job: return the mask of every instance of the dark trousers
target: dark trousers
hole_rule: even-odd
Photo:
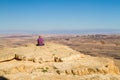
[[[36,44],[36,46],[44,46],[46,44]]]

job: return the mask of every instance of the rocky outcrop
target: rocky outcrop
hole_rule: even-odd
[[[0,63],[3,62],[9,61],[14,59],[15,58],[15,54],[11,53],[0,53]]]
[[[30,77],[27,79],[30,80],[40,80],[38,79],[41,75],[41,80],[44,79],[45,76],[48,76],[48,74],[52,76],[54,75],[54,77],[53,79],[55,80],[59,80],[64,79],[64,80],[68,80],[68,78],[65,78],[67,79],[60,77],[65,75],[68,76],[78,76],[72,80],[80,80],[78,79],[85,80],[104,80],[100,75],[104,76],[104,77],[109,74],[109,75],[113,75],[117,76],[116,79],[116,80],[120,80],[118,79],[119,75],[119,70],[112,60],[107,58],[99,57],[92,57],[88,55],[85,55],[72,49],[67,46],[62,45],[53,43],[49,43],[47,42],[45,46],[36,46],[32,44],[27,45],[23,47],[12,48],[8,48],[1,50],[0,51],[0,75],[2,75],[7,77],[12,80],[16,80],[16,78],[21,79],[21,75],[25,79],[22,80],[26,80],[26,77]],[[54,78],[59,76],[60,79]],[[26,73],[27,74],[25,78],[24,73]],[[96,76],[94,76],[91,75],[95,75]],[[96,77],[95,78],[95,79],[92,78]],[[46,77],[45,80],[47,80]],[[14,75],[15,77],[12,76]],[[113,79],[108,79],[111,80]],[[18,75],[19,73],[20,75]],[[34,77],[31,77],[32,76]],[[90,78],[87,78],[88,77]]]
[[[89,56],[79,57],[78,59],[78,55],[75,55],[74,54],[73,59],[72,61],[72,56],[68,57],[70,58],[67,57],[67,59],[65,58],[62,63],[59,63],[55,64],[55,67],[62,73],[69,74],[78,75],[82,75],[95,74],[99,73],[100,74],[110,74],[108,73],[113,74],[119,74],[119,69],[117,68],[112,60],[105,58],[93,57]],[[76,56],[76,58],[74,57]]]
[[[19,73],[16,73],[18,74],[5,75],[5,77],[9,78],[11,80],[120,80],[120,76],[111,74],[105,74],[107,75],[99,74],[95,74],[82,76],[72,75],[62,75],[47,73],[42,74],[44,73],[30,73],[32,74],[26,73],[21,73],[23,74]]]

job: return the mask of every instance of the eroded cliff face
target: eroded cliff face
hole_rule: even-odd
[[[47,41],[45,46],[36,46],[32,44],[29,44],[23,47],[11,48],[4,48],[0,50],[0,75],[12,80],[53,80],[114,80],[119,80],[120,78],[119,71],[118,67],[114,64],[113,60],[107,58],[101,57],[92,57],[88,55],[85,55],[72,49],[67,46],[62,45],[48,42]]]

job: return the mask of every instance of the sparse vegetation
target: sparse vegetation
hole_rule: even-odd
[[[46,67],[45,68],[41,68],[41,71],[44,72],[48,72],[48,69],[50,68]]]
[[[53,66],[53,69],[57,69],[57,67]]]
[[[58,70],[55,71],[57,72],[55,73],[60,74],[60,71]]]

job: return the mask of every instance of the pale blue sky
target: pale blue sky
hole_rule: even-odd
[[[47,30],[45,31],[62,30],[92,30],[92,29],[96,30],[103,29],[107,30],[108,29],[112,29],[116,30],[120,29],[120,0],[0,0],[0,29],[1,33],[3,30],[4,32],[13,31],[19,32],[20,31],[24,32],[25,31],[42,31]]]

